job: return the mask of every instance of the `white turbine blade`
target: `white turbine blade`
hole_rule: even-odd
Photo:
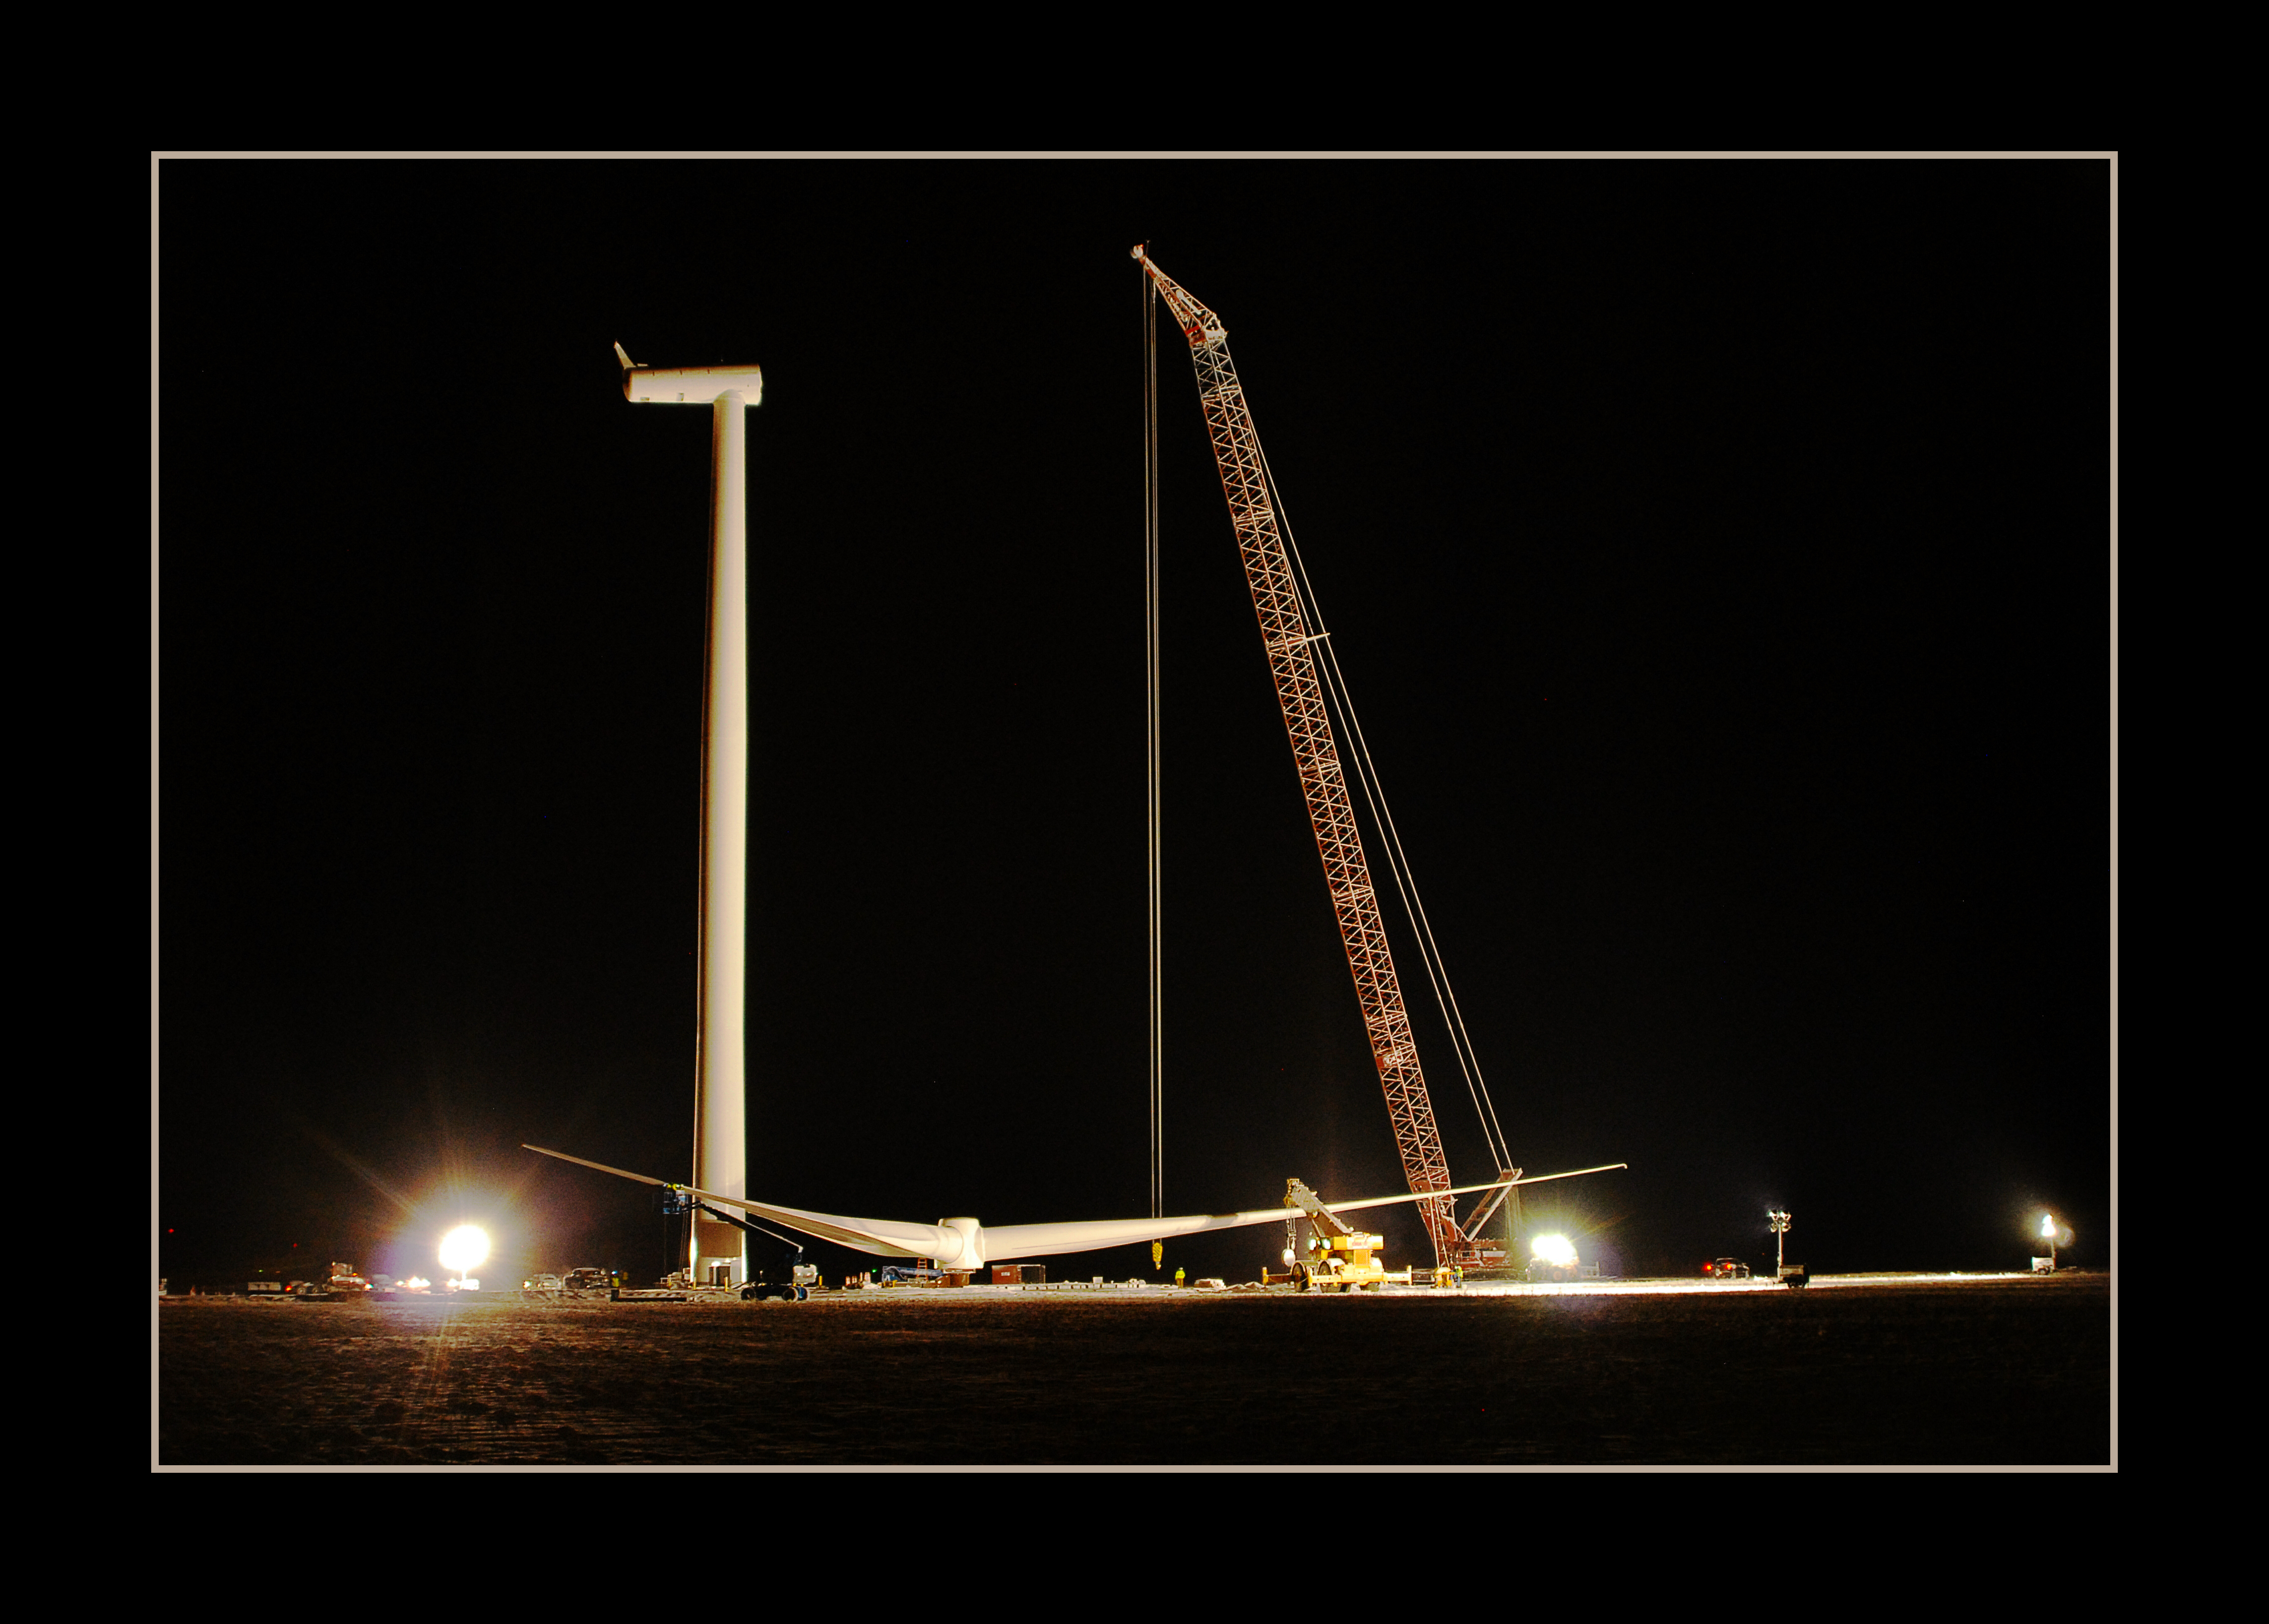
[[[682,1191],[706,1201],[746,1211],[814,1236],[877,1255],[917,1258],[953,1255],[960,1242],[936,1226],[813,1213],[720,1195],[692,1186],[639,1174],[525,1143],[525,1148],[640,1183]]]
[[[1526,1185],[1585,1175],[1600,1171],[1626,1170],[1630,1165],[1626,1163],[1615,1163],[1559,1173],[1526,1177],[1510,1182],[1520,1185]]]
[[[1057,1255],[1274,1222],[1278,1223],[1300,1215],[1298,1208],[1281,1207],[1222,1214],[994,1226],[984,1227],[985,1255],[989,1261]]]
[[[668,1182],[543,1148],[523,1143],[522,1148],[617,1176],[658,1186],[666,1186]]]
[[[957,1256],[961,1244],[959,1236],[934,1225],[821,1214],[728,1198],[680,1186],[706,1200],[738,1208],[793,1229],[858,1251],[885,1257],[935,1258]]]
[[[1524,1180],[1501,1180],[1489,1184],[1343,1202],[1338,1201],[1319,1201],[1326,1209],[1334,1213],[1463,1194],[1504,1187]],[[1297,1212],[1297,1207],[1287,1211]]]
[[[796,1230],[856,1250],[883,1256],[918,1258],[953,1257],[958,1253],[960,1236],[935,1225],[820,1214],[723,1196],[683,1185],[672,1186],[708,1202],[740,1209]]]
[[[1606,1170],[1626,1169],[1628,1164],[1619,1163],[1566,1172],[1498,1181],[1485,1185],[1347,1202],[1327,1201],[1320,1204],[1334,1213],[1400,1203],[1544,1182]]]
[[[1227,1214],[981,1227],[982,1261],[1058,1255],[1216,1230],[1290,1221],[1303,1215],[1297,1207],[1280,1207]],[[787,1228],[876,1255],[923,1258],[959,1257],[964,1239],[958,1232],[936,1225],[821,1214],[728,1197],[526,1144],[522,1148],[640,1183],[682,1191],[702,1200],[767,1218]],[[1457,1195],[1624,1168],[1627,1163],[1477,1185],[1323,1205],[1334,1213]]]
[[[1115,1245],[1270,1222],[1286,1222],[1304,1215],[1297,1206],[1281,1207],[1223,1214],[1009,1226],[986,1226],[984,1233],[987,1259],[1004,1259],[1105,1248]],[[1332,1212],[1421,1200],[1500,1187],[1495,1184],[1346,1202],[1321,1203]]]

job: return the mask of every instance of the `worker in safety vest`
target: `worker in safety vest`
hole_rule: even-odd
[[[1182,1287],[1185,1283],[1185,1270],[1181,1267],[1178,1266],[1174,1278],[1177,1288]]]

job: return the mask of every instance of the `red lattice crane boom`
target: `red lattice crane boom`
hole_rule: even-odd
[[[1410,1191],[1450,1190],[1452,1185],[1351,803],[1307,624],[1271,493],[1259,441],[1217,317],[1161,271],[1140,247],[1133,250],[1190,343],[1205,417],[1312,827]],[[1504,1262],[1504,1250],[1467,1234],[1455,1219],[1453,1196],[1417,1203],[1440,1266],[1485,1266]]]

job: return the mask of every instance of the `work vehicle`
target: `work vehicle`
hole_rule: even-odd
[[[1718,1279],[1736,1279],[1744,1280],[1751,1278],[1752,1273],[1749,1266],[1735,1259],[1720,1258],[1705,1264],[1702,1272],[1706,1276]]]
[[[523,1289],[544,1291],[556,1291],[563,1288],[563,1281],[558,1274],[540,1273],[531,1277],[524,1281]]]
[[[761,1279],[751,1281],[742,1288],[740,1295],[743,1301],[804,1301],[819,1283],[819,1272],[816,1266],[805,1265],[799,1261],[788,1264],[784,1270],[767,1271],[768,1273],[785,1273],[786,1279]],[[800,1259],[802,1249],[795,1248],[795,1256]]]
[[[1378,1255],[1385,1244],[1382,1236],[1356,1230],[1328,1207],[1302,1180],[1287,1180],[1287,1257],[1291,1260],[1288,1275],[1262,1274],[1262,1284],[1290,1282],[1297,1291],[1378,1291],[1389,1283],[1412,1284],[1412,1270],[1387,1271]]]
[[[322,1281],[292,1281],[284,1288],[289,1296],[302,1301],[362,1300],[367,1298],[371,1284],[357,1273],[351,1264],[334,1262],[329,1266],[328,1278]],[[276,1289],[272,1282],[252,1282],[255,1291]]]
[[[601,1268],[586,1266],[571,1269],[560,1281],[558,1288],[567,1290],[608,1290],[615,1287],[615,1279],[610,1272]]]
[[[1292,1282],[1297,1290],[1345,1291],[1357,1290],[1379,1291],[1388,1283],[1412,1284],[1412,1270],[1388,1271],[1375,1255],[1384,1245],[1383,1236],[1351,1231],[1349,1235],[1324,1237],[1321,1249],[1308,1261],[1294,1264]]]
[[[869,1279],[876,1286],[891,1286],[903,1284],[932,1284],[944,1279],[944,1271],[916,1266],[885,1266],[870,1273]]]

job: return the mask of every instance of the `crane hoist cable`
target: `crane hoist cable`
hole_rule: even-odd
[[[1160,599],[1156,333],[1157,290],[1146,275],[1143,279],[1145,370],[1145,576],[1147,707],[1147,819],[1148,844],[1149,1200],[1151,1217],[1163,1214],[1163,974]]]

